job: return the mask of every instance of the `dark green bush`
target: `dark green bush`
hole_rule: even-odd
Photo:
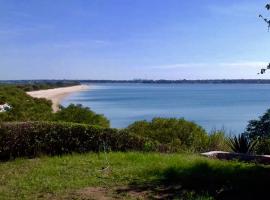
[[[265,154],[270,155],[270,139],[263,139],[259,140],[256,146],[255,150],[257,154]]]
[[[258,142],[255,148],[255,152],[258,154],[270,154],[270,109],[268,109],[265,113],[256,120],[251,120],[247,126],[246,130],[243,134],[252,141]]]
[[[138,121],[128,126],[127,130],[132,133],[149,139],[152,141],[156,141],[163,145],[166,150],[167,148],[170,152],[175,151],[203,151],[207,149],[208,141],[208,136],[204,129],[192,122],[187,121],[183,119],[167,118],[169,119],[163,118],[154,118],[151,122],[145,121]]]
[[[98,126],[92,126],[80,124],[59,122],[15,122],[11,123],[5,123],[0,125],[0,160],[6,160],[18,157],[33,157],[44,154],[47,155],[61,155],[67,153],[77,152],[80,153],[93,151],[94,152],[104,151],[104,149],[114,151],[144,150],[144,146],[145,140],[137,136],[131,134],[125,131],[119,131],[116,129],[106,128],[102,128]]]
[[[102,115],[98,114],[97,114],[89,109],[88,107],[84,107],[80,104],[77,105],[71,104],[69,106],[65,108],[63,106],[60,111],[59,111],[54,114],[53,121],[72,122],[77,123],[81,123],[91,125],[97,125],[108,128],[110,125],[110,123],[108,119]]]
[[[270,138],[270,109],[269,109],[261,116],[260,116],[258,120],[251,120],[247,126],[246,130],[244,134],[248,137],[253,140],[254,139],[261,139]]]

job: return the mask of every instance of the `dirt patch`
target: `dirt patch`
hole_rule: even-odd
[[[68,200],[66,199],[79,200],[119,200],[117,199],[123,200],[127,199],[132,200],[137,200],[148,199],[148,195],[147,191],[134,190],[130,190],[129,187],[116,187],[112,188],[96,187],[88,187],[72,192],[71,194],[71,192],[67,194],[60,199]]]
[[[88,187],[86,188],[85,188],[76,192],[79,199],[90,200],[109,200],[114,199],[111,195],[111,191],[108,191],[110,190],[105,188],[99,187]]]
[[[40,195],[37,199],[63,200],[126,200],[124,199],[133,200],[156,199],[167,199],[168,196],[159,194],[158,192],[154,194],[147,188],[141,188],[126,186],[122,186],[124,187],[114,187],[110,188],[100,187],[88,187],[81,189],[60,194],[50,194]]]
[[[146,191],[129,190],[128,187],[117,187],[111,188],[93,187],[88,187],[76,192],[80,200],[82,199],[85,200],[110,200],[123,199],[121,200],[128,199],[132,199],[137,200],[144,199],[148,199],[147,197],[148,195]]]

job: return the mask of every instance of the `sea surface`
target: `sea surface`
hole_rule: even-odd
[[[62,103],[65,106],[71,103],[80,104],[87,106],[97,113],[104,114],[110,121],[112,127],[119,128],[123,128],[137,120],[150,120],[155,117],[169,117],[184,118],[196,122],[209,132],[216,129],[224,129],[231,134],[238,134],[244,131],[249,120],[256,119],[266,111],[270,106],[270,84],[142,84],[130,83],[128,84],[116,83],[110,84],[90,84],[89,90],[75,93],[67,97]]]

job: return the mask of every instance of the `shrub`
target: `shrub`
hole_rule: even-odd
[[[210,151],[214,151],[218,150],[221,151],[228,151],[229,148],[227,142],[227,137],[225,136],[225,132],[221,130],[222,131],[214,131],[209,134],[208,141],[207,150]]]
[[[269,156],[270,152],[270,139],[262,139],[260,140],[259,140],[256,146],[255,150],[257,154],[268,154]]]
[[[261,139],[270,138],[270,109],[268,109],[266,113],[257,120],[251,120],[247,126],[246,130],[244,134],[248,137],[253,140],[257,139]]]
[[[183,119],[167,118],[169,119],[163,118],[154,118],[151,122],[143,121],[138,121],[130,125],[127,129],[130,132],[135,134],[149,139],[158,142],[164,146],[164,144],[169,151],[203,151],[207,146],[207,134],[204,129],[192,122],[187,121]]]
[[[255,140],[251,140],[244,134],[240,134],[240,135],[229,138],[228,143],[228,144],[233,152],[240,153],[248,153],[248,154],[253,152],[255,148],[255,146],[257,142]]]
[[[34,121],[43,120],[48,120],[52,119],[52,110],[51,105],[52,105],[51,101],[49,101],[45,99],[41,99],[33,98],[25,93],[24,91],[14,86],[0,86],[0,101],[8,104],[11,105],[12,109],[8,112],[0,113],[0,122],[3,121],[27,121],[36,120]]]
[[[92,126],[80,124],[60,122],[15,122],[11,123],[0,124],[0,160],[6,160],[18,157],[34,157],[42,154],[51,155],[61,155],[67,153],[77,152],[80,153],[92,151],[97,152],[102,150],[103,152],[104,147],[108,150],[115,151],[144,150],[144,146],[145,140],[137,136],[131,134],[125,131],[119,131],[116,129],[106,128],[102,128],[98,126]]]
[[[79,105],[70,104],[67,108],[62,107],[61,110],[54,114],[54,116],[53,120],[56,121],[70,122],[81,123],[92,125],[97,125],[108,128],[110,125],[109,120],[105,117],[102,115],[97,114],[89,109],[88,107],[83,107],[82,105],[78,104]]]

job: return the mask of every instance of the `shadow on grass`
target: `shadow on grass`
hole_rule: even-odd
[[[124,190],[120,190],[117,192],[134,192],[138,193],[147,191],[150,198],[155,199],[246,199],[269,199],[270,183],[270,168],[262,166],[237,164],[215,165],[203,162],[197,162],[187,167],[171,167],[166,169],[146,172],[145,174],[156,177],[153,181],[143,182],[135,182],[129,185],[129,187]]]

